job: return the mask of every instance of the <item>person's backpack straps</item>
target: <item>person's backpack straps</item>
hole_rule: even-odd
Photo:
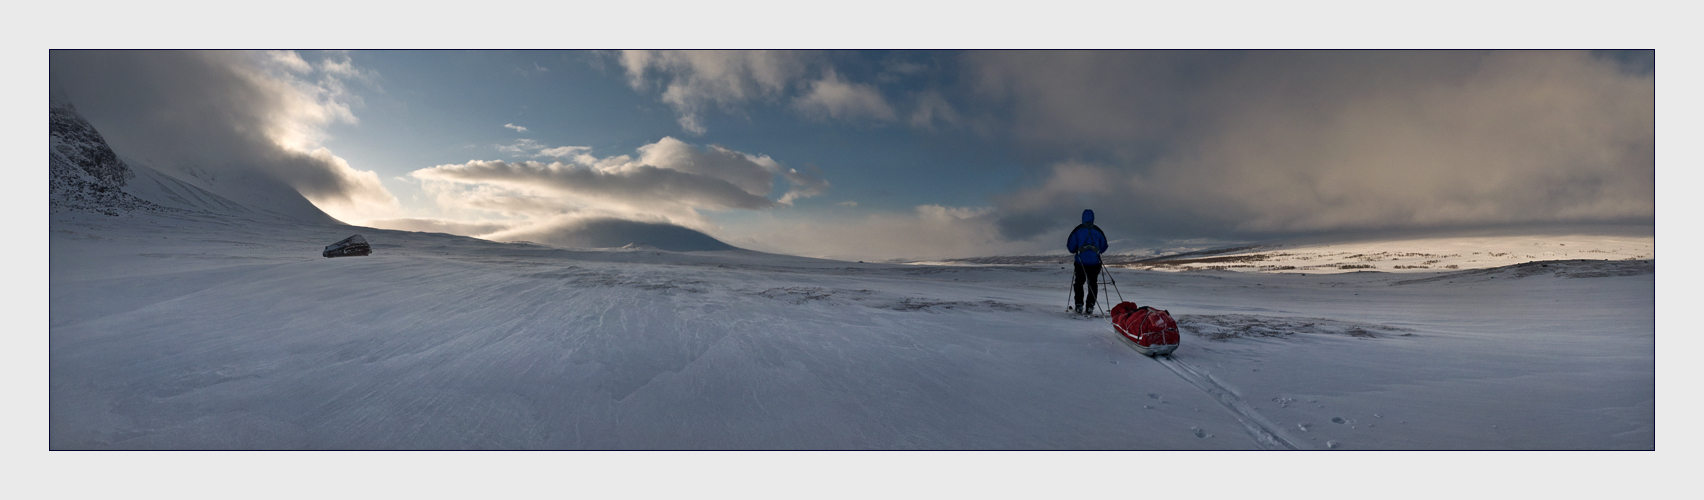
[[[1089,233],[1090,240],[1084,244],[1079,246],[1073,253],[1074,256],[1091,249],[1098,255],[1103,250],[1093,244],[1092,239],[1093,234]],[[1077,230],[1083,229],[1087,229],[1094,232],[1100,232],[1103,240],[1105,237],[1104,232],[1092,223],[1088,222],[1084,222],[1072,231],[1074,235]]]

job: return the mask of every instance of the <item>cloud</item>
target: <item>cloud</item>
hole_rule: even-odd
[[[501,231],[512,228],[514,223],[481,221],[469,222],[420,218],[397,218],[393,219],[370,220],[362,224],[369,227],[407,231],[442,233],[476,237]]]
[[[894,83],[913,76],[924,74],[931,69],[930,65],[912,61],[890,58],[882,62],[882,70],[876,77],[877,81],[883,83]]]
[[[939,91],[927,91],[917,94],[915,109],[908,119],[909,124],[914,127],[922,129],[935,129],[937,122],[946,125],[953,125],[961,123],[964,119]]]
[[[57,95],[72,102],[118,150],[161,167],[188,166],[214,173],[254,174],[264,179],[252,185],[283,184],[335,218],[354,221],[398,211],[396,199],[384,188],[374,172],[357,170],[319,144],[331,123],[358,123],[351,109],[361,103],[346,85],[347,81],[371,82],[376,74],[353,67],[346,54],[330,53],[315,66],[295,52],[157,51],[51,51],[49,77]],[[261,197],[287,198],[288,192]]]
[[[648,51],[622,51],[620,58],[631,86],[637,90],[646,90],[654,86],[662,88],[660,99],[675,109],[683,129],[694,134],[706,133],[702,114],[713,107],[731,111],[750,102],[778,98],[797,80],[805,74],[808,56],[802,53],[778,51]],[[654,73],[656,80],[650,78]]]
[[[886,101],[873,85],[849,83],[841,80],[837,73],[830,69],[822,79],[809,83],[807,92],[793,100],[793,106],[808,116],[849,120],[865,120],[894,121],[897,113]]]
[[[648,165],[628,164],[608,169],[595,166],[556,162],[547,164],[534,161],[508,162],[500,161],[472,161],[458,165],[444,165],[416,171],[411,174],[420,179],[503,186],[519,190],[539,190],[558,193],[588,201],[618,203],[638,208],[645,205],[662,204],[721,209],[730,208],[756,209],[771,206],[772,202],[765,197],[746,192],[727,180]]]
[[[683,130],[699,136],[707,132],[706,114],[713,110],[738,114],[748,105],[786,103],[799,113],[815,118],[854,121],[895,121],[899,114],[875,85],[846,81],[821,52],[761,51],[623,51],[619,58],[632,88],[641,91],[660,90],[659,99],[673,107]],[[892,62],[878,80],[897,81],[892,76],[921,70],[921,65]],[[823,75],[813,81],[806,75]]]
[[[431,167],[410,173],[442,206],[468,213],[494,212],[502,217],[536,224],[566,215],[642,219],[704,229],[710,225],[699,211],[760,210],[792,203],[795,199],[821,194],[829,185],[826,180],[785,167],[768,156],[747,154],[714,145],[700,148],[670,137],[637,148],[638,158],[627,155],[597,158],[585,147],[550,148],[531,142],[525,147],[562,158],[553,162],[484,160]],[[789,184],[778,200],[770,200],[777,188],[774,177],[786,178]]]
[[[1341,230],[1643,220],[1654,217],[1654,81],[1651,75],[1586,52],[1521,51],[1513,52],[1142,52],[975,52],[966,55],[981,99],[1010,106],[1012,139],[1035,152],[1080,159],[1051,163],[1031,186],[995,198],[1003,234],[1020,239],[1070,224],[1083,208],[1093,208],[1121,232],[1178,235],[1194,233],[1281,234]]]
[[[1016,241],[1002,237],[996,226],[1000,214],[994,207],[950,207],[938,205],[920,205],[907,212],[883,212],[859,216],[844,214],[819,214],[803,217],[774,218],[758,223],[728,228],[723,231],[725,241],[754,250],[824,258],[852,260],[905,258],[910,259],[931,259],[994,255],[1032,254],[1045,247],[1035,241]]]
[[[1172,130],[1178,118],[1190,116],[1194,111],[1190,101],[1179,99],[1201,94],[1188,71],[1202,65],[1224,64],[1227,52],[1116,51],[973,51],[963,57],[972,94],[1009,107],[1013,136],[1030,144],[1067,147],[1089,145],[1112,148],[1131,140],[1154,141]]]
[[[295,73],[307,73],[313,71],[313,66],[304,59],[297,53],[293,51],[268,51],[265,56],[274,64]]]
[[[522,133],[527,132],[527,128],[523,126],[519,126],[512,124],[505,124],[504,127],[512,129]]]
[[[539,158],[551,157],[558,158],[575,158],[589,153],[591,147],[581,146],[570,146],[554,147],[529,139],[519,139],[508,145],[496,145],[495,147],[499,152],[512,156]]]
[[[536,155],[543,156],[563,158],[570,158],[588,154],[591,148],[583,146],[563,146],[565,147],[541,148]]]
[[[512,144],[504,145],[501,144],[495,145],[496,150],[501,153],[511,156],[530,156],[534,157],[539,156],[539,152],[548,147],[532,139],[517,139]]]
[[[638,244],[671,251],[706,251],[729,250],[735,248],[702,232],[663,222],[642,222],[609,217],[588,217],[580,215],[566,215],[552,218],[543,222],[483,236],[494,241],[526,241],[570,248],[610,248]]]

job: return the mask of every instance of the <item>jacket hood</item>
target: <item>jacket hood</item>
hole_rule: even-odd
[[[1094,220],[1094,215],[1093,211],[1089,209],[1085,209],[1082,215],[1082,222],[1087,223],[1092,223]]]

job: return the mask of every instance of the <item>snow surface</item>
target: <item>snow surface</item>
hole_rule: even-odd
[[[1655,448],[1654,260],[1564,261],[1471,270],[1318,274],[1114,269],[1119,289],[1107,295],[1170,310],[1183,328],[1183,343],[1171,361],[1145,358],[1119,342],[1105,322],[1062,315],[1070,272],[1057,265],[947,266],[848,263],[743,251],[673,252],[641,248],[582,250],[296,221],[251,214],[174,211],[106,215],[71,211],[51,214],[49,276],[49,447],[53,449],[687,449],[1214,450],[1267,449],[1350,450],[1649,450]],[[325,259],[322,247],[357,232],[372,242],[372,256]],[[1379,252],[1460,252],[1390,243]]]
[[[517,453],[42,453],[21,461],[22,492],[171,491],[180,495],[501,497],[546,494],[739,492],[743,496],[941,496],[1090,497],[1106,495],[1368,495],[1426,498],[1469,491],[1485,496],[1651,496],[1680,474],[1690,399],[1675,396],[1677,362],[1666,364],[1664,453],[1344,454],[1355,449],[1653,449],[1655,274],[1648,231],[1630,239],[1511,239],[1382,240],[1358,253],[1513,252],[1497,245],[1567,244],[1559,262],[1469,258],[1455,270],[1332,268],[1369,262],[1336,247],[1369,243],[1282,241],[1253,251],[1315,257],[1316,270],[1185,271],[1196,264],[1113,270],[1123,297],[1172,310],[1186,327],[1176,359],[1145,359],[1118,342],[1104,322],[1063,317],[1067,271],[1037,256],[1004,256],[940,265],[854,264],[742,251],[670,252],[653,243],[580,251],[340,225],[281,183],[124,157],[125,184],[102,183],[79,159],[105,158],[104,141],[85,140],[50,171],[47,366],[18,362],[26,401],[46,374],[47,449],[571,449],[1334,450],[1275,459],[1258,453]],[[323,246],[358,232],[373,242],[373,256],[323,259]],[[1690,268],[1669,266],[1668,319]],[[1671,362],[1690,337],[1668,334],[1664,346]]]
[[[1233,259],[1112,269],[1124,298],[1172,310],[1184,327],[1184,344],[1173,360],[1143,358],[1118,342],[1106,323],[1062,316],[1068,272],[1044,256],[1001,256],[923,265],[845,263],[741,251],[669,252],[650,245],[574,250],[340,225],[281,182],[123,156],[124,183],[108,182],[80,161],[108,157],[103,140],[51,141],[50,174],[47,364],[16,363],[26,401],[47,373],[47,450],[154,449],[552,449],[1353,450],[1648,450],[1655,447],[1655,280],[1652,235],[1444,235],[1429,240],[1293,241],[1201,256]],[[1691,365],[1673,362],[1691,340],[1674,326],[1691,268],[1671,265],[1666,275],[1664,453],[1473,453],[1264,455],[1215,453],[701,453],[402,454],[45,453],[22,460],[23,491],[204,492],[221,496],[512,496],[551,493],[732,491],[830,497],[991,493],[1013,496],[1350,494],[1432,498],[1437,494],[1649,496],[1680,475],[1694,428],[1673,417],[1690,415]],[[357,232],[373,241],[373,256],[323,259],[323,246]],[[54,153],[56,143],[90,154]]]
[[[1561,231],[1550,234],[1521,233],[1388,238],[1357,241],[1299,242],[1257,246],[1241,251],[1218,253],[1197,258],[1180,258],[1124,265],[1128,268],[1171,271],[1213,270],[1313,274],[1353,272],[1369,270],[1398,273],[1443,271],[1494,267],[1544,260],[1649,260],[1655,257],[1653,234],[1632,227],[1589,228],[1585,233]]]

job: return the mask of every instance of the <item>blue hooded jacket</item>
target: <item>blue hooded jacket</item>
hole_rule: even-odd
[[[1075,262],[1087,265],[1097,265],[1101,264],[1100,254],[1106,251],[1108,247],[1104,232],[1093,224],[1094,216],[1092,210],[1085,209],[1082,216],[1082,223],[1073,230],[1068,237],[1066,244],[1067,250],[1075,254]]]

